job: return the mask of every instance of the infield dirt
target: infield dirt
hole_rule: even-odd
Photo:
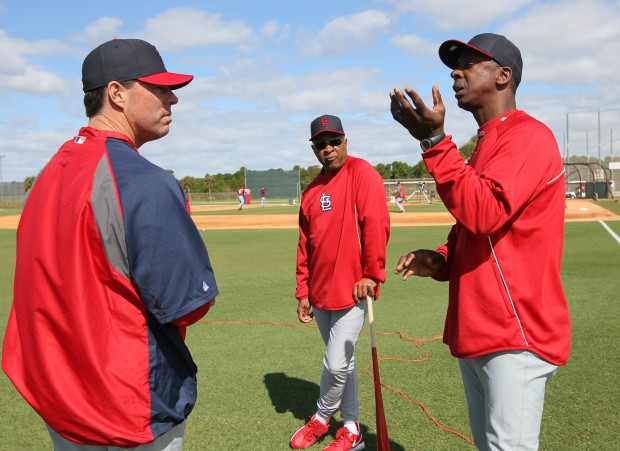
[[[243,209],[237,214],[191,216],[199,229],[230,229],[261,228],[297,228],[298,215],[295,208],[295,213],[287,214],[276,214],[244,215]],[[591,221],[620,221],[620,216],[604,208],[592,201],[583,199],[568,199],[566,203],[566,222]],[[392,227],[443,225],[450,225],[454,223],[453,217],[448,212],[417,212],[413,211],[404,213],[390,212],[391,222]],[[0,216],[0,229],[16,229],[19,222],[19,216]],[[191,211],[215,211],[229,208],[233,210],[235,206],[194,206]],[[248,206],[244,208],[261,208],[258,206]]]
[[[194,216],[193,218],[199,229],[229,229],[252,228],[297,228],[298,214],[256,215],[243,216],[243,209],[239,215],[232,215],[220,216],[216,215],[200,216]],[[620,216],[613,213],[589,200],[571,199],[566,202],[566,222],[606,220],[604,221],[620,221]],[[454,219],[449,212],[417,212],[413,211],[404,213],[390,212],[391,227],[416,226],[447,225],[454,225]],[[217,209],[221,210],[221,207],[208,207],[203,210]]]

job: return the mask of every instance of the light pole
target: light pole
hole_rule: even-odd
[[[566,148],[565,149],[566,159],[566,163],[570,163],[569,134],[569,113],[567,110],[566,115],[566,139],[565,144]]]
[[[0,198],[3,198],[3,184],[2,167],[2,159],[6,158],[5,157],[4,155],[0,155]]]
[[[602,165],[601,154],[601,130],[600,111],[601,113],[600,107],[598,110],[597,108],[598,118],[598,155],[599,165]]]
[[[601,112],[611,112],[620,111],[619,109],[608,109],[602,110],[599,108],[596,110],[590,110],[566,112],[566,158],[568,162],[570,155],[570,138],[569,115],[588,113],[597,113],[597,135],[598,159],[599,165],[602,165],[602,157],[601,153],[602,149],[601,122]],[[613,157],[613,147],[609,149]],[[586,134],[587,137],[587,131]]]

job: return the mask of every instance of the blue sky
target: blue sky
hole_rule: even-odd
[[[389,114],[389,91],[395,86],[412,86],[430,103],[431,85],[438,84],[447,108],[446,130],[460,146],[475,133],[477,125],[469,113],[458,110],[451,87],[450,71],[438,60],[437,47],[446,39],[468,40],[476,34],[489,31],[505,35],[521,49],[524,61],[523,79],[517,95],[517,106],[541,120],[553,130],[562,152],[566,153],[568,111],[568,153],[596,156],[620,155],[620,26],[620,0],[514,0],[510,2],[446,0],[238,1],[108,1],[100,5],[77,7],[69,0],[0,2],[0,148],[3,181],[20,181],[39,172],[60,145],[73,136],[87,122],[82,107],[81,64],[88,51],[113,37],[146,39],[158,48],[169,71],[194,74],[196,80],[177,92],[180,102],[174,108],[170,135],[160,140],[145,144],[139,151],[154,163],[173,171],[177,177],[233,172],[242,167],[258,170],[317,164],[308,142],[310,121],[323,113],[341,116],[349,141],[349,153],[368,159],[372,164],[402,161],[415,165],[420,159],[419,146]]]

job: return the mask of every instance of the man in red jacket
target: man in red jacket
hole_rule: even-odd
[[[385,190],[381,176],[369,163],[364,160],[347,155],[347,141],[339,117],[324,114],[310,123],[312,148],[323,169],[303,193],[299,217],[299,238],[297,254],[296,291],[298,320],[307,324],[315,318],[326,348],[317,409],[310,421],[293,435],[290,444],[293,449],[305,449],[322,439],[328,429],[331,418],[339,409],[345,426],[337,431],[336,440],[325,449],[330,451],[361,450],[365,447],[359,426],[358,384],[355,362],[354,348],[364,323],[367,296],[378,297],[380,283],[385,281],[386,246],[389,238],[390,224]]]
[[[435,178],[438,194],[457,221],[449,234],[447,244],[434,251],[421,249],[400,258],[395,273],[403,273],[403,281],[413,275],[450,281],[449,302],[443,338],[460,364],[474,441],[478,449],[537,449],[547,382],[568,359],[571,335],[569,314],[560,276],[564,227],[565,191],[565,172],[557,144],[551,131],[543,124],[516,108],[515,93],[521,80],[522,61],[519,49],[503,36],[484,32],[466,43],[450,39],[439,47],[439,57],[451,70],[458,106],[472,113],[479,126],[477,146],[468,164],[461,157],[456,146],[444,132],[445,109],[437,86],[433,87],[433,108],[428,108],[413,89],[405,88],[411,103],[397,87],[390,93],[392,116],[420,142],[428,172]]]

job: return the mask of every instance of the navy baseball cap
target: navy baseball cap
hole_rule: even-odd
[[[172,89],[178,89],[190,83],[195,76],[168,72],[158,51],[151,43],[138,39],[113,39],[97,47],[86,56],[82,66],[82,75],[83,91],[85,92],[105,86],[112,81],[122,82],[136,79],[149,84],[168,86]]]
[[[340,134],[344,135],[345,134],[339,117],[331,115],[322,115],[313,120],[310,127],[311,134],[310,141],[314,139],[318,134],[325,132],[331,132]]]
[[[449,40],[444,42],[439,48],[439,54],[440,58],[445,65],[452,69],[456,68],[457,60],[465,50],[469,49],[486,56],[494,60],[502,66],[511,68],[512,72],[512,77],[518,87],[521,80],[523,64],[521,54],[518,48],[504,36],[491,33],[484,33],[475,36],[467,43],[456,40]]]

